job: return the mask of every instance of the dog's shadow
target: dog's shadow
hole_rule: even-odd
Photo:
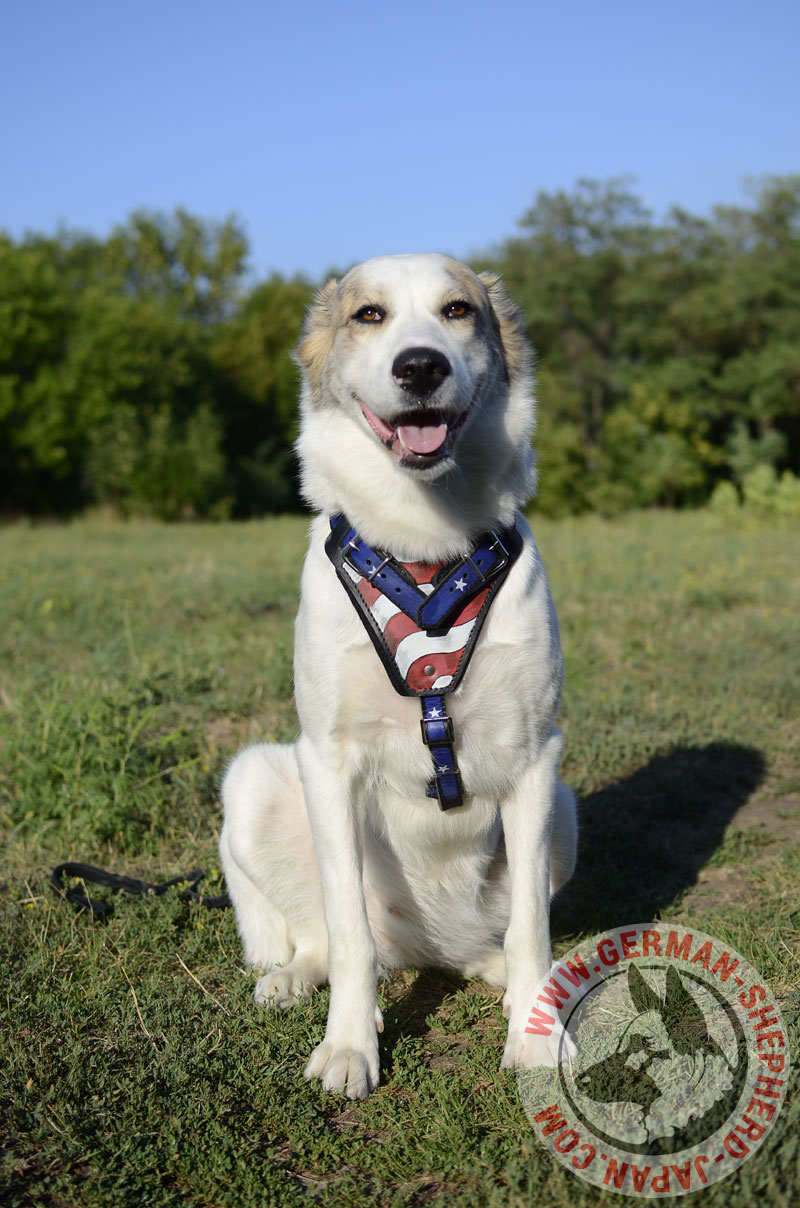
[[[760,751],[733,743],[716,742],[700,747],[682,747],[655,757],[639,770],[584,798],[579,807],[580,829],[578,863],[573,877],[551,907],[551,929],[554,938],[600,932],[613,927],[652,921],[697,881],[698,874],[721,844],[726,829],[737,810],[743,806],[765,777],[765,762]]]
[[[595,934],[621,925],[652,922],[698,880],[698,874],[721,843],[730,820],[763,780],[766,765],[759,751],[732,743],[717,742],[701,747],[683,747],[655,757],[631,775],[589,795],[579,803],[580,830],[578,863],[572,879],[554,901],[550,912],[553,939]],[[389,1051],[398,1037],[421,1036],[429,1032],[428,1017],[440,1008],[445,998],[467,985],[457,974],[424,969],[384,1013]]]

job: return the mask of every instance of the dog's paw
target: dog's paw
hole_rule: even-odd
[[[380,1081],[377,1039],[365,1050],[353,1047],[339,1047],[332,1042],[325,1040],[314,1050],[304,1072],[305,1079],[319,1078],[325,1090],[341,1093],[352,1099],[365,1099]]]
[[[308,1000],[316,987],[288,966],[273,970],[260,978],[255,987],[254,998],[257,1003],[262,1003],[274,1009],[288,1009]]]
[[[519,1029],[510,1030],[501,1063],[501,1068],[515,1069],[524,1068],[534,1068],[540,1066],[555,1068],[560,1061],[572,1062],[577,1055],[577,1048],[573,1040],[564,1029],[556,1025],[549,1036],[531,1034]]]

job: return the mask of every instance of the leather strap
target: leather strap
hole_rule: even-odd
[[[453,724],[445,709],[441,695],[432,694],[422,698],[422,717],[421,724],[423,741],[430,749],[434,773],[427,789],[427,796],[436,798],[442,811],[463,805],[463,788],[455,754]]]
[[[163,883],[151,883],[119,874],[115,874],[88,864],[68,862],[58,865],[51,874],[50,883],[55,892],[82,911],[89,910],[95,919],[104,919],[113,913],[113,904],[92,897],[77,890],[64,888],[63,881],[65,876],[105,887],[115,892],[136,895],[160,895],[174,887],[181,887],[185,896],[206,907],[225,909],[231,904],[227,894],[212,896],[203,895],[198,890],[198,886],[204,875],[203,870],[196,870]]]

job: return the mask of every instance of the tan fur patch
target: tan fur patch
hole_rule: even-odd
[[[486,296],[479,283],[479,279],[472,270],[460,262],[448,257],[446,261],[448,270],[463,292],[464,299],[468,301],[481,310],[485,310],[486,304]]]
[[[509,295],[501,278],[495,273],[485,271],[477,275],[485,288],[496,320],[510,378],[518,378],[530,368],[530,356],[525,333],[524,320],[521,310]]]
[[[387,301],[383,296],[379,288],[373,285],[369,285],[364,279],[359,266],[348,272],[341,284],[338,301],[339,311],[343,321],[357,312],[361,306],[372,305],[384,310],[389,310]]]
[[[335,305],[340,283],[335,279],[331,279],[320,289],[307,313],[301,336],[301,340],[294,354],[295,361],[304,370],[315,393],[320,389],[325,364],[332,345],[336,329],[335,316]]]

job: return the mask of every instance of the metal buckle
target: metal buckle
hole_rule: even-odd
[[[349,564],[355,571],[365,577],[367,582],[372,583],[374,579],[378,574],[392,559],[387,555],[375,568],[370,574],[366,575],[362,568],[358,566],[348,552],[349,550],[358,551],[360,548],[360,538],[357,537],[348,541],[343,553]]]
[[[509,560],[509,552],[504,545],[501,539],[493,529],[490,535],[495,539],[489,547],[490,551],[494,551],[498,546],[502,552],[502,560],[504,564]]]
[[[488,573],[484,574],[476,565],[471,555],[467,555],[466,559],[471,565],[480,583],[485,583],[507,564],[509,559],[509,553],[496,532],[493,529],[490,534],[494,539],[488,548],[489,552],[493,552],[499,547],[501,554],[499,562],[495,562]]]
[[[366,576],[367,582],[372,583],[374,579],[383,568],[385,566],[392,561],[391,557],[387,555],[379,565],[375,569],[372,573]]]
[[[468,561],[471,565],[477,577],[479,583],[482,583],[486,581],[486,577],[482,571],[477,566],[469,554],[464,561]]]
[[[350,555],[350,551],[357,551],[359,548],[360,538],[356,535],[355,539],[349,539],[342,550],[342,557],[354,571],[360,574],[362,573],[359,569]]]

